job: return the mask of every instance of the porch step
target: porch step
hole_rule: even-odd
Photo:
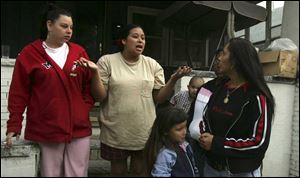
[[[90,160],[97,160],[101,159],[100,152],[100,140],[98,139],[93,139],[92,137],[90,147]]]
[[[110,176],[110,162],[102,159],[100,161],[100,159],[98,160],[90,160],[89,163],[88,173],[88,177],[106,177]]]
[[[99,139],[93,139],[92,137],[91,141],[90,152],[90,158],[88,172],[88,176],[91,177],[97,177],[101,176],[106,177],[110,175],[110,162],[105,160],[101,158],[100,153],[100,143]]]

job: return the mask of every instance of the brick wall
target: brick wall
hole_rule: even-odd
[[[294,111],[292,129],[292,139],[291,154],[290,165],[290,169],[289,176],[292,177],[299,177],[299,80],[298,80],[296,85],[295,94]]]
[[[7,103],[9,88],[11,81],[13,69],[15,63],[15,59],[1,59],[1,139],[2,141],[5,137],[6,127],[6,123],[9,116],[9,114],[7,108]]]
[[[1,143],[1,177],[36,177],[38,172],[39,156],[39,151],[38,147],[34,144],[27,142],[23,140],[25,134],[22,134],[19,142],[14,141],[15,146],[10,149],[6,149]],[[5,139],[6,125],[9,115],[7,108],[7,103],[9,88],[11,81],[15,59],[1,59],[1,141]]]

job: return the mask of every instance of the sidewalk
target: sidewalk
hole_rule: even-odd
[[[100,143],[99,139],[95,138],[92,138],[91,141],[90,162],[89,160],[88,176],[91,177],[108,177],[110,174],[110,162],[102,159],[100,155]]]
[[[88,177],[108,177],[110,174],[110,162],[105,160],[99,159],[101,160],[90,160],[89,162]]]

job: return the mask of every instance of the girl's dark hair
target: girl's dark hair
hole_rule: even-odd
[[[60,15],[64,15],[70,17],[72,17],[72,14],[66,10],[59,7],[54,4],[50,3],[49,2],[47,11],[44,15],[41,26],[41,31],[40,38],[43,40],[45,40],[47,37],[48,32],[47,25],[46,25],[48,20],[49,20],[54,23],[58,18],[59,20]]]
[[[271,92],[264,79],[262,67],[259,60],[258,54],[255,48],[250,41],[240,38],[232,38],[229,42],[228,49],[230,53],[230,58],[233,62],[238,73],[243,75],[243,76],[250,84],[254,86],[266,96],[268,103],[268,108],[270,112],[268,113],[274,114],[275,103],[274,98]]]
[[[127,39],[128,35],[130,34],[130,30],[134,29],[135,28],[139,28],[144,29],[139,25],[133,24],[129,24],[127,25],[121,29],[121,31],[119,33],[118,37],[118,41],[117,43],[120,51],[123,51],[124,47],[121,41],[125,39]]]
[[[188,116],[182,109],[176,108],[172,106],[167,106],[164,108],[160,109],[155,120],[149,137],[146,143],[144,151],[147,174],[150,175],[151,171],[156,160],[158,154],[160,150],[163,146],[170,149],[174,149],[175,145],[169,139],[167,134],[171,129],[174,126],[183,122],[187,120]]]

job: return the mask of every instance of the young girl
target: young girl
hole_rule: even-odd
[[[159,112],[157,117],[155,121],[149,138],[146,144],[145,149],[147,174],[156,177],[194,177],[198,176],[198,171],[196,167],[191,146],[185,141],[186,131],[187,130],[186,125],[188,116],[183,110],[170,106],[163,109]]]

